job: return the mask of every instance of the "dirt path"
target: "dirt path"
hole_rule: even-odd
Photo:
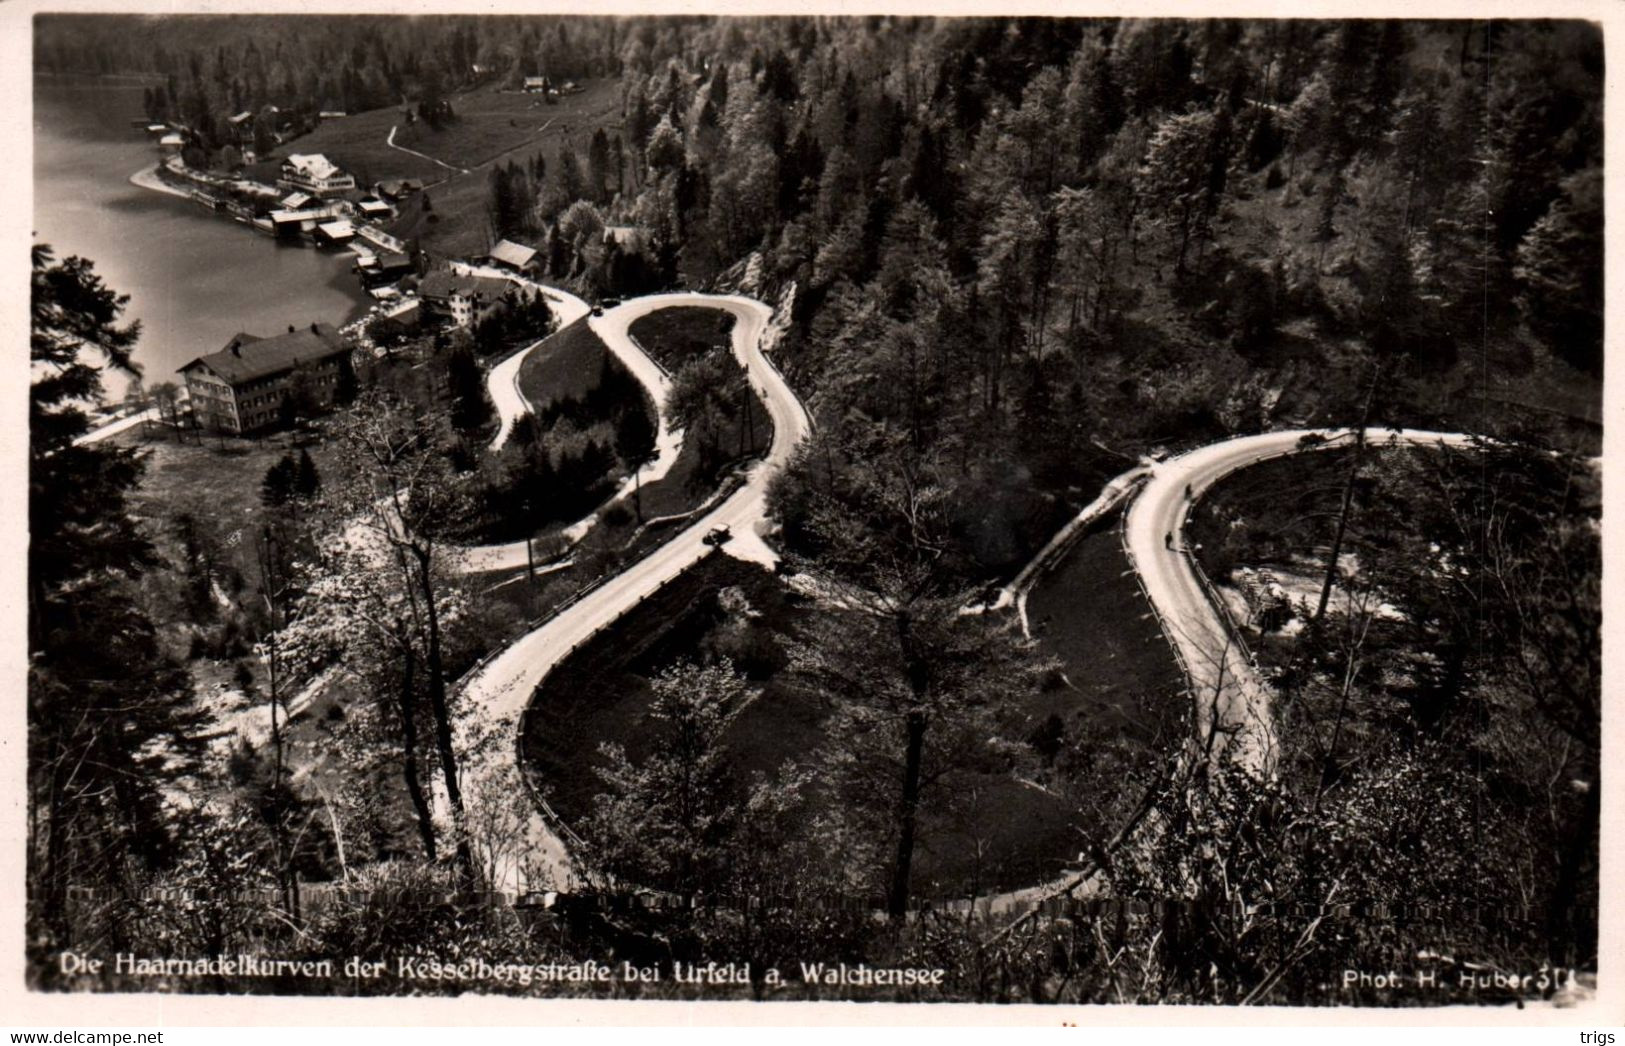
[[[469,169],[456,167],[427,154],[396,144],[394,140],[399,125],[393,125],[386,139],[386,144],[390,147],[432,162],[443,168],[458,174],[469,174]]]

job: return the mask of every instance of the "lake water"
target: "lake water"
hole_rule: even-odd
[[[41,81],[34,95],[34,240],[51,245],[60,259],[74,253],[91,259],[106,285],[131,297],[124,317],[142,321],[142,334],[135,355],[149,384],[180,380],[174,370],[196,356],[218,350],[239,330],[264,337],[316,321],[341,324],[359,314],[369,301],[350,271],[353,257],[282,244],[185,200],[132,185],[129,176],[157,159],[153,144],[129,122],[142,116],[142,87],[67,86]],[[115,398],[123,393],[123,380],[109,375],[106,393]]]

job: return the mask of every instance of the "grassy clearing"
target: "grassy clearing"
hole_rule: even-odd
[[[281,160],[291,153],[324,153],[356,177],[360,187],[382,180],[412,178],[428,185],[433,209],[425,215],[419,198],[410,201],[388,231],[403,237],[418,237],[429,250],[454,257],[482,253],[488,247],[484,215],[489,199],[489,171],[493,162],[527,162],[540,151],[552,170],[561,151],[568,148],[584,159],[592,134],[601,127],[613,135],[620,127],[618,83],[613,79],[584,82],[582,91],[547,105],[537,96],[485,87],[455,95],[450,100],[458,118],[436,131],[420,121],[408,126],[400,107],[372,110],[325,122],[309,133],[279,146],[272,155],[245,169],[251,177],[274,184]],[[390,129],[395,128],[394,147],[389,144]]]
[[[514,162],[526,165],[540,152],[551,172],[557,169],[559,155],[568,149],[584,162],[592,134],[601,127],[614,136],[621,128],[618,84],[611,79],[585,83],[583,91],[548,107],[535,96],[486,90],[452,99],[460,120],[435,133],[420,125],[400,129],[395,141],[469,171],[462,175],[439,168],[432,194],[434,222],[410,207],[389,229],[394,235],[420,237],[426,249],[447,255],[460,256],[482,253],[489,247],[485,216],[490,199],[490,170],[493,164]]]
[[[355,176],[359,188],[382,180],[408,178],[430,184],[441,181],[453,173],[430,160],[389,146],[387,140],[391,127],[405,122],[399,108],[391,107],[363,112],[324,122],[310,132],[278,146],[270,155],[244,168],[251,177],[274,185],[283,159],[294,153],[321,153]]]
[[[713,351],[730,351],[733,329],[736,319],[732,313],[718,309],[686,306],[659,310],[633,321],[629,331],[647,353],[671,373],[678,371],[684,363]]]
[[[520,365],[519,388],[534,412],[539,414],[555,401],[581,397],[597,386],[604,359],[610,350],[582,318],[550,336]]]
[[[153,425],[147,433],[138,427],[113,438],[118,444],[139,447],[146,452],[147,469],[132,498],[137,516],[147,521],[152,535],[161,539],[180,512],[191,513],[221,538],[237,532],[248,532],[262,520],[261,487],[266,471],[290,450],[296,457],[301,447],[307,450],[324,478],[332,465],[332,454],[318,441],[288,433],[275,433],[258,440],[203,435],[199,444],[190,433],[180,442],[169,427]]]
[[[538,143],[549,132],[566,141],[584,130],[583,147],[596,128],[605,124],[606,118],[619,115],[618,83],[612,79],[583,82],[581,92],[556,99],[548,105],[540,95],[485,87],[453,96],[452,104],[458,118],[437,130],[420,121],[408,126],[401,120],[395,143],[458,167],[476,168],[500,159],[506,161],[510,152]]]

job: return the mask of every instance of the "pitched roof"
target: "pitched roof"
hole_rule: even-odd
[[[394,197],[399,197],[408,193],[420,191],[422,187],[422,183],[414,179],[391,179],[378,182],[376,188],[383,194]]]
[[[301,209],[313,199],[309,194],[302,192],[293,192],[281,200],[281,208],[286,210],[297,211]]]
[[[178,370],[183,373],[200,366],[206,367],[228,383],[234,385],[274,375],[300,364],[320,360],[348,350],[335,328],[328,324],[317,324],[265,339],[244,333],[237,334],[218,352],[196,358]]]
[[[524,268],[534,259],[537,253],[536,249],[532,248],[504,239],[499,242],[489,253],[490,258],[517,268]]]
[[[335,177],[342,173],[337,167],[322,154],[291,154],[284,162],[284,166],[291,166],[301,171],[306,177],[319,180]]]
[[[444,270],[435,270],[425,276],[419,286],[420,297],[447,298],[455,296],[482,297],[488,300],[497,300],[507,292],[510,286],[508,281],[479,276],[467,276]]]
[[[341,219],[318,225],[318,230],[327,237],[335,239],[351,237],[356,233],[352,224],[348,219]]]

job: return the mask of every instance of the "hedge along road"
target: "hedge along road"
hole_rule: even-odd
[[[774,422],[773,441],[765,458],[752,466],[741,488],[663,545],[511,645],[476,671],[459,693],[458,740],[476,845],[492,890],[512,892],[570,883],[566,846],[529,799],[519,765],[519,722],[535,688],[567,655],[708,553],[704,537],[714,527],[727,526],[734,536],[723,548],[733,555],[772,566],[778,558],[765,542],[767,486],[811,428],[809,415],[765,354],[774,333],[769,327],[770,307],[747,297],[683,293],[658,295],[634,300],[603,316],[606,331],[624,330],[633,319],[660,308],[683,306],[711,307],[731,312],[736,318],[733,348]]]

